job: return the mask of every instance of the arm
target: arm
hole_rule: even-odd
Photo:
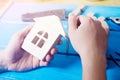
[[[89,54],[87,56],[81,59],[82,61],[83,75],[83,80],[106,80],[106,60],[104,55],[101,55],[101,53],[97,52],[93,53],[91,50],[90,52],[84,53],[82,54]],[[95,54],[97,53],[98,55]]]
[[[44,66],[47,66],[51,59],[57,51],[57,49],[56,48],[52,48],[46,56],[45,59],[45,61],[42,61],[30,54],[22,49],[21,46],[24,40],[24,39],[29,32],[32,28],[32,26],[28,26],[22,30],[18,32],[13,35],[10,41],[4,50],[0,51],[0,70],[1,70],[0,72],[8,70],[6,71],[27,71],[37,68]]]
[[[101,23],[100,21],[96,19],[96,20],[86,16],[78,16],[78,17],[73,13],[71,13],[70,12],[68,21],[69,25],[69,30],[68,32],[70,40],[74,48],[79,54],[81,58],[83,71],[83,80],[106,80],[106,60],[105,56],[107,45],[107,43],[109,31],[108,27],[102,27]]]

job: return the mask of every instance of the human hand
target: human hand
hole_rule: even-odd
[[[88,54],[89,55],[95,54],[94,55],[97,53],[100,53],[105,54],[107,46],[108,37],[109,31],[108,26],[103,26],[102,23],[106,23],[104,21],[93,18],[86,16],[82,16],[82,15],[77,17],[74,13],[71,13],[70,12],[68,21],[69,25],[69,33],[68,31],[69,37],[74,48],[79,54],[81,57],[85,57],[88,58]],[[89,54],[90,51],[92,54]]]
[[[52,48],[46,56],[45,59],[45,61],[41,61],[37,58],[23,50],[21,47],[22,43],[23,43],[24,39],[29,32],[32,28],[32,26],[29,26],[24,29],[20,31],[13,35],[13,36],[5,50],[3,51],[4,53],[2,56],[3,61],[7,67],[8,71],[26,71],[34,69],[39,67],[46,66],[47,66],[50,61],[53,57],[53,56],[57,51],[57,49],[56,48]]]
[[[85,16],[79,16],[77,17],[74,13],[74,12],[69,14],[68,25],[69,23],[69,29],[68,34],[71,42],[74,48],[79,54],[81,58],[82,63],[83,75],[82,73],[83,77],[83,80],[106,80],[106,59],[105,55],[107,46],[108,40],[109,31],[108,26],[105,21],[101,18],[98,19],[92,16],[91,17]]]

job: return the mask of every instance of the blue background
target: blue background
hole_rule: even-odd
[[[45,80],[56,80],[54,79],[61,80],[81,80],[82,78],[82,68],[80,60],[81,59],[77,56],[68,56],[64,55],[56,54],[54,60],[52,60],[50,64],[46,67],[42,67],[37,69],[26,72],[8,72],[0,74],[0,80],[36,80],[40,79]],[[79,5],[70,5],[66,4],[62,5],[58,4],[47,4],[29,3],[13,3],[13,4],[1,18],[0,16],[0,48],[1,50],[5,48],[9,41],[12,35],[16,32],[22,29],[28,25],[28,24],[32,24],[32,22],[23,22],[21,19],[21,15],[28,12],[34,12],[48,10],[54,9],[58,9],[65,8],[66,10],[66,16],[73,10]],[[109,36],[107,53],[106,54],[108,58],[110,53],[112,55],[116,58],[120,58],[120,57],[115,55],[114,53],[115,51],[120,52],[120,25],[118,25],[109,20],[107,22],[111,30],[118,30],[116,31],[110,31],[110,35]],[[118,6],[114,7],[106,6],[87,6],[82,14],[85,15],[90,12],[94,12],[96,17],[102,16],[107,17],[120,17],[120,7]],[[108,60],[107,65],[107,79],[110,80],[120,80],[120,69],[112,60]],[[63,44],[59,46],[57,46],[59,50],[59,53],[66,54],[66,39],[64,38],[62,38],[63,42]],[[63,20],[62,22],[65,30],[67,34],[68,27],[67,26],[67,21]],[[70,43],[69,48],[69,54],[76,54],[71,45]]]

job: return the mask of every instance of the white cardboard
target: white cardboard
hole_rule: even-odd
[[[37,18],[34,19],[36,23],[35,24],[33,28],[28,34],[24,40],[22,47],[24,50],[33,55],[41,60],[44,60],[45,57],[51,48],[51,47],[55,45],[58,40],[59,40],[61,36],[66,36],[65,32],[63,28],[60,20],[57,16],[53,15],[51,16],[49,16]],[[44,44],[41,49],[40,47],[39,47],[31,42],[35,36],[39,36],[41,38],[43,37],[38,35],[37,33],[40,31],[43,31],[48,33],[48,39],[46,39]],[[38,41],[36,44],[38,44],[39,40]]]

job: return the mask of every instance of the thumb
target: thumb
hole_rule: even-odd
[[[68,21],[69,31],[73,31],[73,30],[77,29],[77,17],[74,13],[70,13],[69,16]]]
[[[68,32],[75,31],[73,30],[77,29],[78,25],[77,27],[77,17],[80,13],[81,15],[81,13],[85,6],[83,5],[80,6],[71,12],[68,17],[68,24],[69,28]]]
[[[68,21],[69,31],[73,31],[73,30],[77,29],[78,25],[77,27],[77,17],[80,13],[81,15],[81,13],[85,6],[83,5],[80,6],[71,12],[68,17]]]
[[[102,16],[101,15],[98,19],[101,23],[102,26],[107,34],[108,36],[109,32],[109,27],[105,20],[106,19]]]

